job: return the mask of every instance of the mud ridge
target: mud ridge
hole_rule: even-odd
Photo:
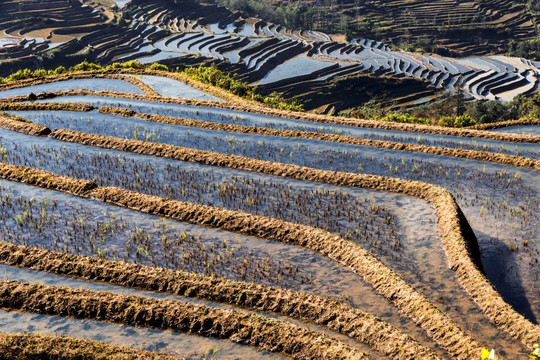
[[[107,359],[112,360],[179,360],[176,357],[123,347],[111,345],[99,342],[68,337],[47,336],[24,334],[4,334],[3,332],[0,336],[0,358],[5,359],[30,360],[39,359],[72,360],[72,359],[89,360]]]
[[[95,183],[91,181],[83,180],[60,176],[49,172],[16,165],[13,165],[0,162],[0,177],[7,180],[24,183],[31,185],[64,192],[66,193],[78,195],[83,194],[97,187]]]
[[[1,127],[8,130],[25,134],[36,136],[46,136],[51,133],[51,129],[45,126],[26,121],[26,119],[22,118],[18,118],[14,116],[7,114],[1,114],[0,117]]]
[[[369,355],[361,352],[323,334],[303,328],[293,324],[259,315],[253,315],[233,310],[214,308],[205,305],[184,303],[178,301],[130,296],[80,289],[71,289],[12,281],[0,281],[0,307],[34,313],[112,322],[133,326],[149,327],[230,340],[240,344],[258,347],[267,351],[284,354],[296,359],[319,359],[338,360],[371,359]]]
[[[506,121],[491,123],[482,124],[473,126],[469,127],[477,130],[487,130],[496,129],[514,126],[523,126],[536,125],[540,125],[540,119],[520,119],[518,120]]]
[[[0,110],[3,111],[63,111],[84,112],[88,112],[94,110],[94,106],[86,104],[60,103],[35,103],[7,102],[0,102]]]
[[[368,345],[383,355],[405,359],[439,359],[429,348],[422,347],[417,341],[389,324],[369,314],[356,309],[348,305],[314,295],[277,288],[185,272],[144,266],[89,257],[61,253],[24,246],[0,242],[0,263],[12,266],[19,266],[35,270],[70,276],[135,288],[197,298],[215,302],[224,303],[265,312],[270,312],[317,324],[341,333]]]

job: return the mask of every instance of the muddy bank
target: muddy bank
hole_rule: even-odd
[[[48,103],[31,103],[9,102],[0,102],[0,111],[26,111],[30,110],[51,111],[69,111],[86,112],[94,110],[94,108],[92,105],[82,104],[70,104]]]
[[[161,115],[143,114],[127,109],[104,106],[99,109],[100,113],[123,116],[124,117],[137,117],[143,120],[210,130],[251,134],[298,138],[326,141],[373,147],[384,149],[425,153],[435,155],[471,159],[469,160],[487,161],[507,165],[540,170],[540,161],[524,157],[489,152],[449,148],[421,145],[417,145],[385,141],[359,138],[350,136],[303,131],[283,130],[227,124],[163,116]]]
[[[232,310],[214,308],[203,305],[183,303],[177,301],[130,296],[79,289],[68,289],[36,284],[28,284],[12,281],[0,281],[0,307],[42,314],[72,317],[114,322],[132,326],[143,326],[232,340],[238,343],[258,347],[267,351],[284,354],[296,359],[370,359],[369,355],[359,352],[340,342],[322,334],[292,324],[258,315],[252,315]]]
[[[45,171],[33,169],[25,167],[0,163],[0,177],[7,180],[24,183],[31,185],[64,192],[71,194],[81,195],[97,187],[97,185],[91,181],[83,180],[60,176]]]
[[[26,121],[25,119],[20,119],[8,114],[0,114],[0,126],[5,129],[29,135],[38,136],[44,136],[48,135],[52,132],[48,127]]]
[[[520,119],[518,120],[506,121],[476,125],[469,127],[469,128],[477,130],[489,130],[502,128],[514,126],[540,125],[540,119]]]
[[[156,360],[160,359],[167,360],[173,360],[178,358],[171,356],[106,344],[94,341],[65,337],[48,336],[24,334],[0,334],[0,359],[16,359],[21,360],[44,359],[73,360],[72,359],[88,360],[99,359],[122,360]]]
[[[391,357],[399,356],[404,359],[439,359],[432,351],[421,346],[417,341],[388,324],[369,314],[355,309],[349,305],[312,295],[279,288],[272,288],[257,284],[234,281],[191,273],[149,267],[94,258],[65,254],[19,245],[0,242],[0,263],[54,273],[147,290],[163,292],[233,305],[283,315],[324,326],[367,344],[381,354]]]

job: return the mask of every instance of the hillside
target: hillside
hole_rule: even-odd
[[[369,38],[412,50],[418,49],[443,55],[454,56],[483,55],[493,53],[503,53],[509,50],[510,42],[518,43],[536,39],[538,35],[537,25],[538,5],[534,5],[532,0],[494,0],[490,1],[470,0],[346,0],[339,1],[327,0],[304,0],[292,3],[280,0],[267,0],[260,2],[248,0],[233,1],[229,0],[217,0],[223,5],[291,27],[346,34],[350,38]]]

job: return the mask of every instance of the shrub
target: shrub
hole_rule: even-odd
[[[225,74],[214,66],[206,67],[202,65],[198,67],[188,67],[182,71],[182,73],[198,81],[218,87],[227,91],[237,96],[263,103],[270,107],[284,110],[299,111],[304,111],[303,105],[301,103],[298,99],[285,99],[280,95],[276,93],[273,93],[265,97],[259,94],[249,85],[234,78],[235,75]]]
[[[454,125],[454,120],[452,117],[448,116],[442,116],[438,121],[438,125],[440,126],[449,127],[453,127]]]
[[[67,70],[64,66],[60,66],[53,70],[51,70],[47,73],[52,76],[66,73],[67,71]]]
[[[372,119],[384,117],[387,113],[387,110],[383,108],[382,104],[375,100],[370,100],[361,106],[353,110],[354,117],[368,119]]]
[[[149,68],[151,70],[167,71],[170,69],[165,65],[157,63],[153,63]]]
[[[431,123],[428,119],[416,117],[406,114],[391,113],[391,114],[381,118],[376,118],[376,120],[383,121],[391,122],[406,123],[419,124],[428,125]]]
[[[35,70],[32,75],[33,78],[46,77],[48,74],[46,70],[42,69],[37,69],[39,70]]]
[[[143,69],[147,66],[146,65],[134,60],[122,63],[116,62],[106,67],[109,69],[124,69],[128,68],[137,69]]]
[[[90,63],[85,60],[84,61],[78,64],[71,68],[70,69],[71,72],[78,72],[94,70],[99,70],[103,69],[103,68],[100,64]]]
[[[454,123],[455,127],[466,127],[476,125],[476,121],[470,116],[466,114],[459,116],[456,118]]]
[[[19,70],[15,73],[11,74],[7,79],[8,83],[10,81],[16,81],[21,80],[28,79],[32,77],[32,71],[29,69],[25,69],[23,70]]]

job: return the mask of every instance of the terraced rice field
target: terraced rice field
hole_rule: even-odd
[[[41,333],[9,338],[2,352],[24,344],[51,353],[66,349],[75,353],[108,343],[107,351],[122,352],[129,357],[243,358],[354,359],[479,359],[482,347],[495,349],[499,359],[522,359],[540,339],[539,246],[538,230],[539,154],[537,122],[519,125],[519,129],[463,130],[355,120],[265,109],[198,83],[180,84],[178,76],[152,70],[120,73],[96,72],[2,86],[0,90],[0,226],[0,307],[0,328],[4,333]]]
[[[254,19],[243,19],[223,8],[205,8],[204,12],[193,10],[180,11],[166,6],[163,2],[156,0],[151,2],[134,0],[123,7],[123,12],[130,15],[134,24],[146,24],[156,29],[166,29],[172,34],[155,43],[147,40],[140,44],[136,53],[127,54],[120,59],[138,59],[144,63],[189,55],[196,55],[243,65],[247,68],[243,77],[266,92],[294,87],[305,86],[307,81],[312,87],[319,83],[347,75],[363,73],[415,78],[426,81],[437,88],[453,92],[459,87],[472,99],[509,101],[519,94],[530,94],[538,91],[539,64],[525,59],[496,56],[457,58],[423,55],[402,51],[393,51],[383,43],[365,39],[357,39],[348,43],[335,41],[327,34],[311,31],[292,31],[282,26]],[[419,92],[408,101],[431,101],[433,94]],[[496,14],[492,12],[491,17],[496,18]]]

